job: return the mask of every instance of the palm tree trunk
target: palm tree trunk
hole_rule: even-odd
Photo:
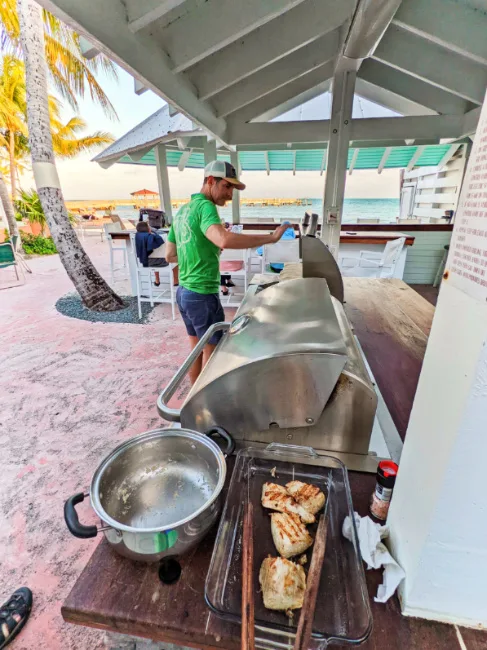
[[[2,173],[0,171],[0,198],[6,216],[9,229],[10,237],[14,236],[18,236],[18,247],[20,244],[20,238],[19,233],[18,224],[16,220],[13,206],[11,201],[6,183]]]
[[[49,118],[46,67],[44,56],[44,38],[41,8],[32,0],[17,0],[22,46],[26,71],[27,111],[29,138],[34,176],[39,197],[54,241],[65,269],[86,306],[97,311],[113,311],[123,307],[123,302],[98,273],[80,243],[77,236],[68,219],[68,215],[60,185],[54,158]]]
[[[16,197],[16,174],[15,151],[15,137],[14,132],[10,129],[9,136],[9,149],[10,167],[11,189],[11,193],[12,201],[15,201]]]

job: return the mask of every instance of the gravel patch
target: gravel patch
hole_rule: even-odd
[[[121,296],[126,308],[111,312],[103,312],[93,311],[85,307],[80,299],[79,294],[75,293],[70,293],[60,298],[55,305],[56,309],[63,315],[68,317],[92,322],[111,323],[144,324],[148,322],[148,318],[154,308],[148,303],[142,303],[142,318],[139,319],[137,302],[137,298],[132,296]]]

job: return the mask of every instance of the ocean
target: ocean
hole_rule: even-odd
[[[399,214],[399,199],[345,199],[342,223],[356,223],[358,218],[376,218],[385,223],[394,223]],[[276,207],[271,206],[259,207],[241,206],[241,217],[249,217],[269,218],[270,222],[275,217],[301,217],[306,210],[317,212],[320,216],[322,212],[322,199],[312,199],[312,205],[302,206],[297,205]],[[138,211],[129,206],[125,207],[120,206],[116,210],[120,217],[126,219],[138,218]],[[231,203],[223,208],[219,208],[220,215],[226,221],[231,222]]]

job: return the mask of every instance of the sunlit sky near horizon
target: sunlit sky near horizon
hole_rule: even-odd
[[[102,148],[89,154],[83,154],[72,160],[57,161],[63,192],[66,200],[126,199],[133,191],[143,188],[158,191],[155,167],[117,164],[106,170],[90,160]],[[104,114],[102,109],[88,97],[79,101],[79,113],[87,123],[87,133],[99,130],[108,131],[117,139],[141,122],[164,105],[164,101],[149,90],[139,96],[135,94],[133,77],[118,67],[118,80],[100,75],[99,81],[118,114],[118,120],[111,120]],[[246,195],[250,197],[304,197],[317,198],[323,195],[325,176],[320,176],[318,172],[298,172],[295,176],[290,172],[272,172],[269,177],[263,172],[244,172],[244,180],[247,185]],[[397,198],[399,194],[399,170],[384,170],[380,176],[376,170],[360,170],[347,177],[346,198]],[[186,169],[183,173],[171,167],[169,171],[172,198],[184,198],[199,190],[202,178],[201,170]],[[32,174],[27,174],[20,179],[23,188],[34,187]],[[68,120],[74,113],[70,107],[64,103],[64,115]],[[377,106],[378,114],[393,114]]]

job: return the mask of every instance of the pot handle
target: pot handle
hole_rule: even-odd
[[[84,539],[89,538],[96,537],[98,530],[97,525],[87,526],[81,524],[78,517],[75,506],[84,501],[85,495],[84,493],[78,493],[67,499],[64,505],[64,518],[67,526],[72,535],[78,538]]]
[[[226,449],[223,452],[225,457],[232,455],[235,450],[236,446],[235,440],[233,438],[230,433],[223,428],[219,426],[213,426],[203,434],[211,438],[214,435],[218,435],[226,441],[227,445]]]

